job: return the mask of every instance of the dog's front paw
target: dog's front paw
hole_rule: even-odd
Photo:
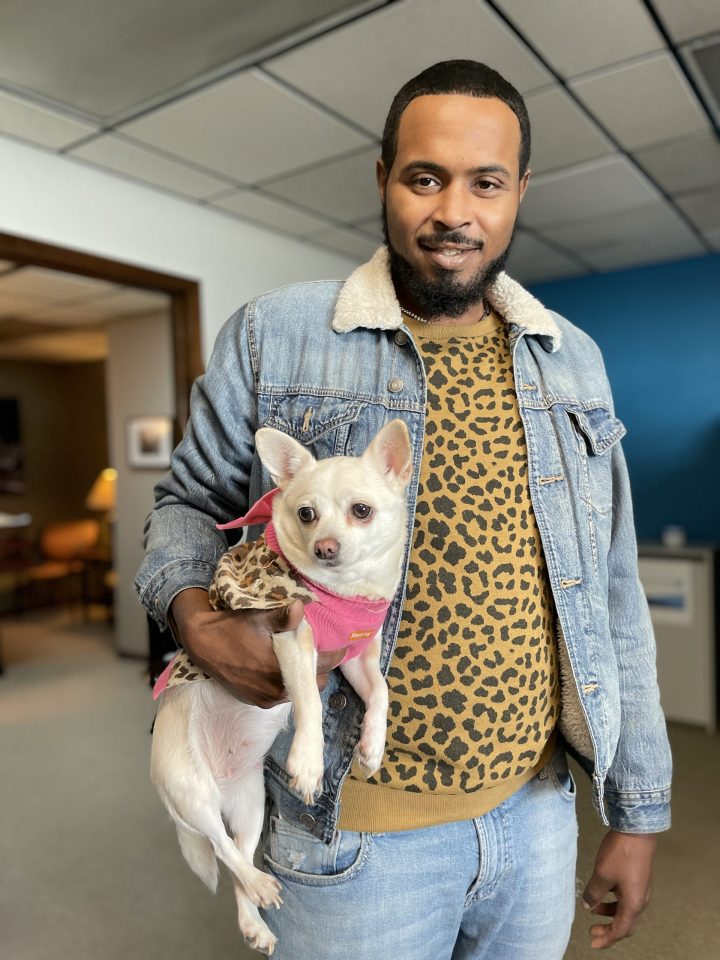
[[[280,895],[281,887],[278,881],[271,875],[252,867],[252,873],[243,878],[242,885],[247,895],[256,906],[264,908],[274,907],[279,908],[283,902]]]
[[[378,772],[383,760],[385,748],[385,734],[384,730],[377,733],[368,730],[363,732],[361,739],[356,748],[356,757],[361,770],[366,779]]]
[[[290,778],[290,786],[302,796],[305,803],[311,805],[322,792],[324,768],[322,741],[317,745],[310,747],[294,741],[289,754],[287,767]]]

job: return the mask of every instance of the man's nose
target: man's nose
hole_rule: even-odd
[[[437,196],[437,205],[434,212],[433,219],[435,226],[440,229],[449,230],[455,230],[469,226],[471,219],[467,191],[460,186],[449,184]]]
[[[331,560],[336,558],[339,552],[340,546],[337,540],[330,538],[325,538],[317,541],[314,546],[314,551],[316,558],[324,560]]]

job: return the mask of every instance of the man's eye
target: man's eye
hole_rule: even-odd
[[[304,506],[298,509],[298,516],[302,523],[310,523],[314,520],[316,515],[312,507]]]
[[[489,190],[492,191],[499,188],[497,182],[487,180],[477,181],[477,186],[480,190],[485,191]]]
[[[372,513],[372,507],[363,503],[357,503],[352,505],[351,512],[356,518],[361,520],[368,519]]]
[[[418,187],[425,188],[433,187],[437,184],[437,180],[433,177],[426,175],[415,178],[413,182],[414,185]]]

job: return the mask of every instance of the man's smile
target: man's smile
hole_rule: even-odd
[[[457,270],[466,265],[473,255],[482,252],[484,244],[473,244],[444,241],[436,241],[428,239],[420,239],[417,244],[426,252],[435,264],[445,269]]]

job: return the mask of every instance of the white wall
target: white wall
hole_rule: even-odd
[[[336,255],[309,244],[237,220],[219,212],[105,173],[65,157],[0,137],[0,231],[6,232],[198,280],[201,284],[202,342],[206,360],[218,330],[226,318],[247,300],[262,292],[290,282],[328,278],[344,278],[358,262],[345,255]]]
[[[174,372],[172,366],[172,336],[170,314],[114,321],[108,325],[108,359],[106,365],[106,385],[110,463],[118,470],[117,497],[113,535],[113,562],[117,580],[114,602],[116,645],[121,652],[147,656],[148,637],[145,613],[139,604],[133,586],[134,578],[144,553],[142,538],[144,519],[153,507],[153,486],[164,474],[165,470],[131,469],[127,463],[126,428],[128,418],[140,415],[174,415]]]
[[[206,361],[218,330],[227,317],[252,296],[293,281],[346,277],[357,261],[243,222],[219,212],[105,173],[56,154],[0,137],[0,231],[197,280],[201,285],[201,317],[203,350]],[[123,652],[147,653],[147,634],[144,615],[132,592],[132,582],[142,554],[142,521],[152,504],[152,487],[159,474],[125,470],[124,421],[131,413],[174,413],[171,375],[158,377],[158,364],[171,361],[168,326],[123,321],[113,326],[108,377],[108,414],[112,459],[123,475],[119,484],[115,550],[118,575],[116,610],[118,645]]]

